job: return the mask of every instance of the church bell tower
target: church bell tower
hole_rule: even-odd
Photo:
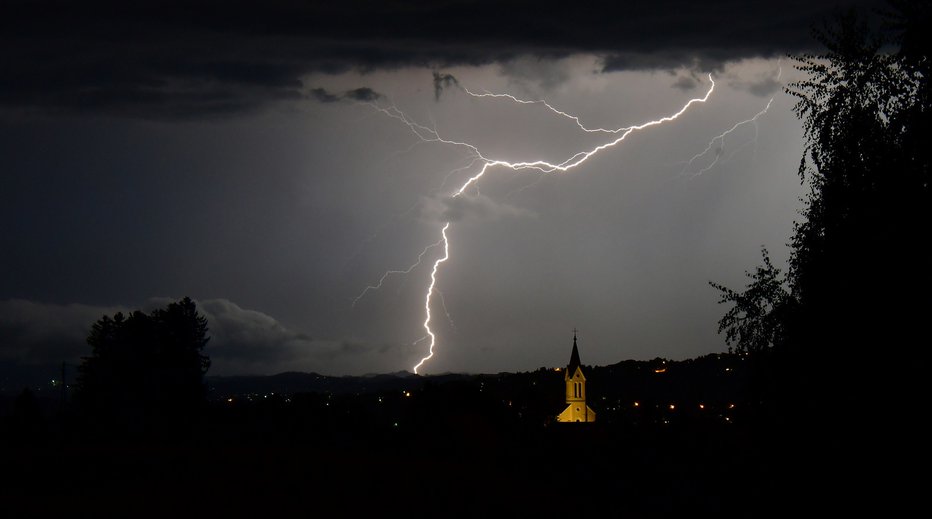
[[[573,346],[570,361],[564,373],[565,387],[565,399],[567,406],[565,410],[557,416],[558,422],[595,422],[596,414],[586,403],[586,379],[582,370],[578,351],[576,331],[574,330]]]

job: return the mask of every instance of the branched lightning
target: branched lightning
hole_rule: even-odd
[[[681,175],[685,175],[692,165],[698,160],[714,150],[715,157],[712,162],[695,173],[691,174],[692,177],[699,176],[710,170],[717,165],[724,154],[725,144],[725,138],[740,127],[747,124],[753,124],[754,128],[754,138],[750,141],[741,145],[725,158],[726,163],[746,146],[750,143],[757,144],[758,131],[757,120],[762,116],[768,112],[775,97],[771,97],[763,109],[749,119],[744,120],[737,123],[729,129],[713,138],[705,149],[695,155],[685,163]],[[782,76],[782,66],[778,60],[778,69],[774,80],[779,83]],[[720,144],[715,147],[716,142]]]
[[[498,98],[505,98],[519,104],[540,104],[546,107],[547,109],[556,114],[571,120],[583,131],[589,133],[611,133],[616,134],[630,129],[633,127],[625,127],[614,129],[596,128],[592,129],[588,128],[582,124],[578,116],[574,116],[556,108],[544,100],[526,100],[520,99],[510,94],[498,94],[487,92],[480,94],[475,93],[462,86],[463,91],[471,96],[479,98],[485,97]]]
[[[398,274],[408,274],[418,266],[420,265],[424,257],[429,250],[440,245],[443,240],[438,240],[438,241],[425,247],[418,256],[416,262],[403,270],[390,270],[386,271],[375,285],[369,285],[358,295],[353,300],[351,306],[355,307],[356,303],[370,291],[380,289],[388,277]]]
[[[582,132],[608,134],[613,138],[585,151],[580,151],[557,163],[540,160],[520,161],[516,162],[486,157],[474,144],[443,138],[437,129],[426,126],[415,121],[394,105],[383,106],[373,102],[367,102],[375,110],[406,125],[421,143],[438,143],[465,148],[468,152],[469,163],[464,167],[455,169],[445,175],[441,188],[453,174],[469,170],[478,165],[478,169],[450,194],[450,198],[460,197],[469,187],[476,189],[479,181],[491,168],[500,167],[514,171],[531,170],[543,174],[568,171],[584,163],[591,157],[624,141],[631,133],[676,120],[694,104],[707,102],[715,88],[715,82],[709,74],[710,85],[704,96],[691,99],[673,114],[637,125],[611,129],[586,127],[578,117],[561,110],[542,100],[524,100],[509,94],[475,93],[461,86],[450,75],[447,84],[452,84],[474,98],[488,98],[505,99],[521,105],[540,105],[556,115],[571,120]],[[453,323],[437,284],[440,266],[450,259],[450,242],[448,234],[453,221],[447,220],[441,226],[439,239],[422,250],[414,263],[404,270],[392,270],[385,272],[376,284],[368,286],[352,301],[354,305],[370,291],[378,290],[389,276],[396,274],[408,274],[421,264],[426,254],[438,246],[443,245],[443,255],[434,261],[429,276],[430,281],[424,297],[424,335],[411,344],[415,345],[428,340],[428,353],[412,368],[415,374],[429,360],[434,356],[438,338],[431,327],[432,319],[431,308],[434,294],[440,295],[444,313],[453,328]],[[700,175],[715,166],[723,154],[725,138],[740,127],[754,123],[770,109],[772,97],[765,107],[751,118],[740,122],[711,140],[706,149],[692,157],[683,169],[684,173],[697,161],[716,149],[716,155],[713,162],[695,174]],[[435,75],[435,82],[444,76]]]
[[[460,196],[471,186],[475,186],[478,182],[491,168],[500,167],[514,171],[533,170],[543,174],[568,171],[582,164],[597,153],[621,143],[632,133],[675,120],[695,104],[706,102],[714,91],[715,83],[710,73],[710,87],[703,97],[690,99],[682,108],[673,114],[637,125],[611,129],[586,127],[579,118],[556,108],[545,101],[533,101],[523,100],[509,94],[475,93],[461,87],[466,94],[476,98],[504,98],[516,103],[526,105],[537,104],[562,117],[572,120],[580,130],[589,133],[609,133],[615,137],[586,151],[580,151],[557,163],[542,160],[520,161],[516,162],[485,157],[474,144],[442,138],[437,130],[414,121],[394,105],[382,106],[375,103],[368,103],[377,111],[406,125],[420,141],[439,143],[466,148],[471,156],[470,165],[481,163],[477,171],[450,195],[451,199]],[[354,304],[368,292],[380,288],[389,275],[409,273],[420,264],[428,251],[443,244],[443,255],[434,261],[430,275],[430,282],[424,298],[425,319],[422,324],[426,334],[414,342],[415,345],[425,340],[429,340],[428,353],[412,368],[415,374],[434,354],[437,338],[431,326],[432,317],[431,310],[433,296],[440,293],[436,286],[440,266],[450,259],[450,243],[448,234],[452,221],[445,221],[440,230],[440,239],[424,249],[413,264],[406,269],[389,271],[384,274],[377,284],[368,286],[354,300]],[[460,168],[454,172],[463,171],[467,168]],[[444,305],[446,316],[451,318]]]
[[[455,332],[456,326],[449,311],[446,306],[445,299],[443,295],[443,292],[439,290],[436,291],[440,299],[441,307],[442,307],[450,325],[450,326]]]
[[[727,136],[746,124],[754,124],[755,132],[754,143],[757,139],[757,127],[756,123],[759,118],[767,113],[774,99],[772,96],[766,106],[751,118],[739,122],[724,132],[718,135],[711,140],[706,148],[689,159],[686,163],[681,174],[685,175],[690,168],[696,161],[705,156],[714,150],[714,158],[711,163],[702,168],[697,172],[692,174],[693,177],[701,175],[710,170],[718,164],[724,152],[725,140]],[[735,151],[736,154],[743,146]],[[715,143],[719,143],[717,147]]]

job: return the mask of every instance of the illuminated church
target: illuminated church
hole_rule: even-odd
[[[571,358],[564,375],[566,390],[566,400],[567,406],[565,410],[557,416],[557,422],[595,422],[596,414],[586,403],[586,380],[581,367],[577,345],[576,333],[574,329],[574,340]]]

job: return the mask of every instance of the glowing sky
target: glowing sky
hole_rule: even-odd
[[[0,91],[0,366],[74,360],[88,353],[82,340],[90,323],[105,312],[148,307],[189,294],[210,319],[212,374],[315,371],[331,375],[407,370],[423,355],[423,297],[437,249],[407,275],[390,277],[354,305],[353,300],[387,270],[405,270],[450,220],[451,258],[442,268],[434,301],[438,353],[422,372],[498,372],[564,364],[573,327],[578,327],[584,364],[607,364],[630,358],[685,358],[726,349],[715,328],[723,310],[708,280],[739,287],[765,245],[779,263],[804,191],[795,172],[802,153],[802,132],[780,84],[798,76],[781,52],[805,48],[792,29],[729,48],[723,27],[717,24],[705,47],[685,37],[604,48],[601,28],[589,40],[564,35],[547,46],[529,36],[516,37],[509,47],[493,47],[495,33],[470,43],[427,32],[425,42],[446,42],[436,55],[410,54],[405,33],[349,37],[328,47],[313,39],[294,43],[293,34],[250,34],[263,52],[242,68],[266,82],[232,78],[221,66],[183,74],[185,61],[172,48],[164,52],[165,71],[146,96],[145,82],[110,74],[100,47],[75,50],[93,72],[83,78],[56,55],[47,68],[38,64],[54,45],[27,45],[24,33],[10,36],[35,59],[8,59],[22,74]],[[393,105],[446,139],[468,141],[486,156],[505,160],[559,160],[604,141],[538,105],[471,97],[453,87],[436,97],[432,72],[450,73],[473,92],[510,93],[524,99],[545,99],[590,127],[626,127],[677,112],[690,98],[702,97],[713,73],[716,89],[705,104],[697,104],[677,120],[630,136],[569,173],[544,175],[497,168],[452,202],[448,197],[475,170],[462,147],[422,142],[401,122],[352,97]],[[706,149],[715,136],[760,112],[773,97],[770,111],[738,129],[691,165],[684,162]],[[61,84],[27,90],[21,75],[47,82],[59,66]],[[225,36],[205,54],[228,58]],[[697,176],[718,155],[718,164]]]

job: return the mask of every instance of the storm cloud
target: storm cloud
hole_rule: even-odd
[[[78,304],[57,305],[18,299],[0,301],[0,352],[0,361],[7,361],[28,364],[54,363],[63,361],[76,362],[83,356],[90,355],[90,347],[86,345],[85,340],[92,324],[104,315],[111,315],[120,311],[126,312],[126,308],[112,307],[101,307]]]
[[[382,99],[384,96],[367,87],[362,87],[353,89],[340,93],[334,93],[320,87],[309,90],[311,97],[322,103],[332,103],[346,100],[362,102],[373,102]]]
[[[0,83],[0,106],[18,111],[88,112],[154,119],[181,119],[253,112],[276,102],[323,96],[304,85],[307,74],[415,67],[439,68],[497,63],[521,76],[527,56],[548,59],[586,53],[603,55],[603,71],[689,68],[706,71],[721,69],[725,62],[754,57],[771,57],[807,50],[814,45],[809,30],[814,23],[844,6],[872,7],[877,0],[841,0],[834,2],[787,1],[776,4],[728,0],[712,2],[665,0],[636,4],[612,1],[542,5],[522,0],[382,3],[353,0],[338,3],[277,0],[257,5],[246,1],[66,2],[50,0],[5,2],[0,9],[0,61],[3,65],[3,79]],[[369,101],[364,90],[355,94]]]

